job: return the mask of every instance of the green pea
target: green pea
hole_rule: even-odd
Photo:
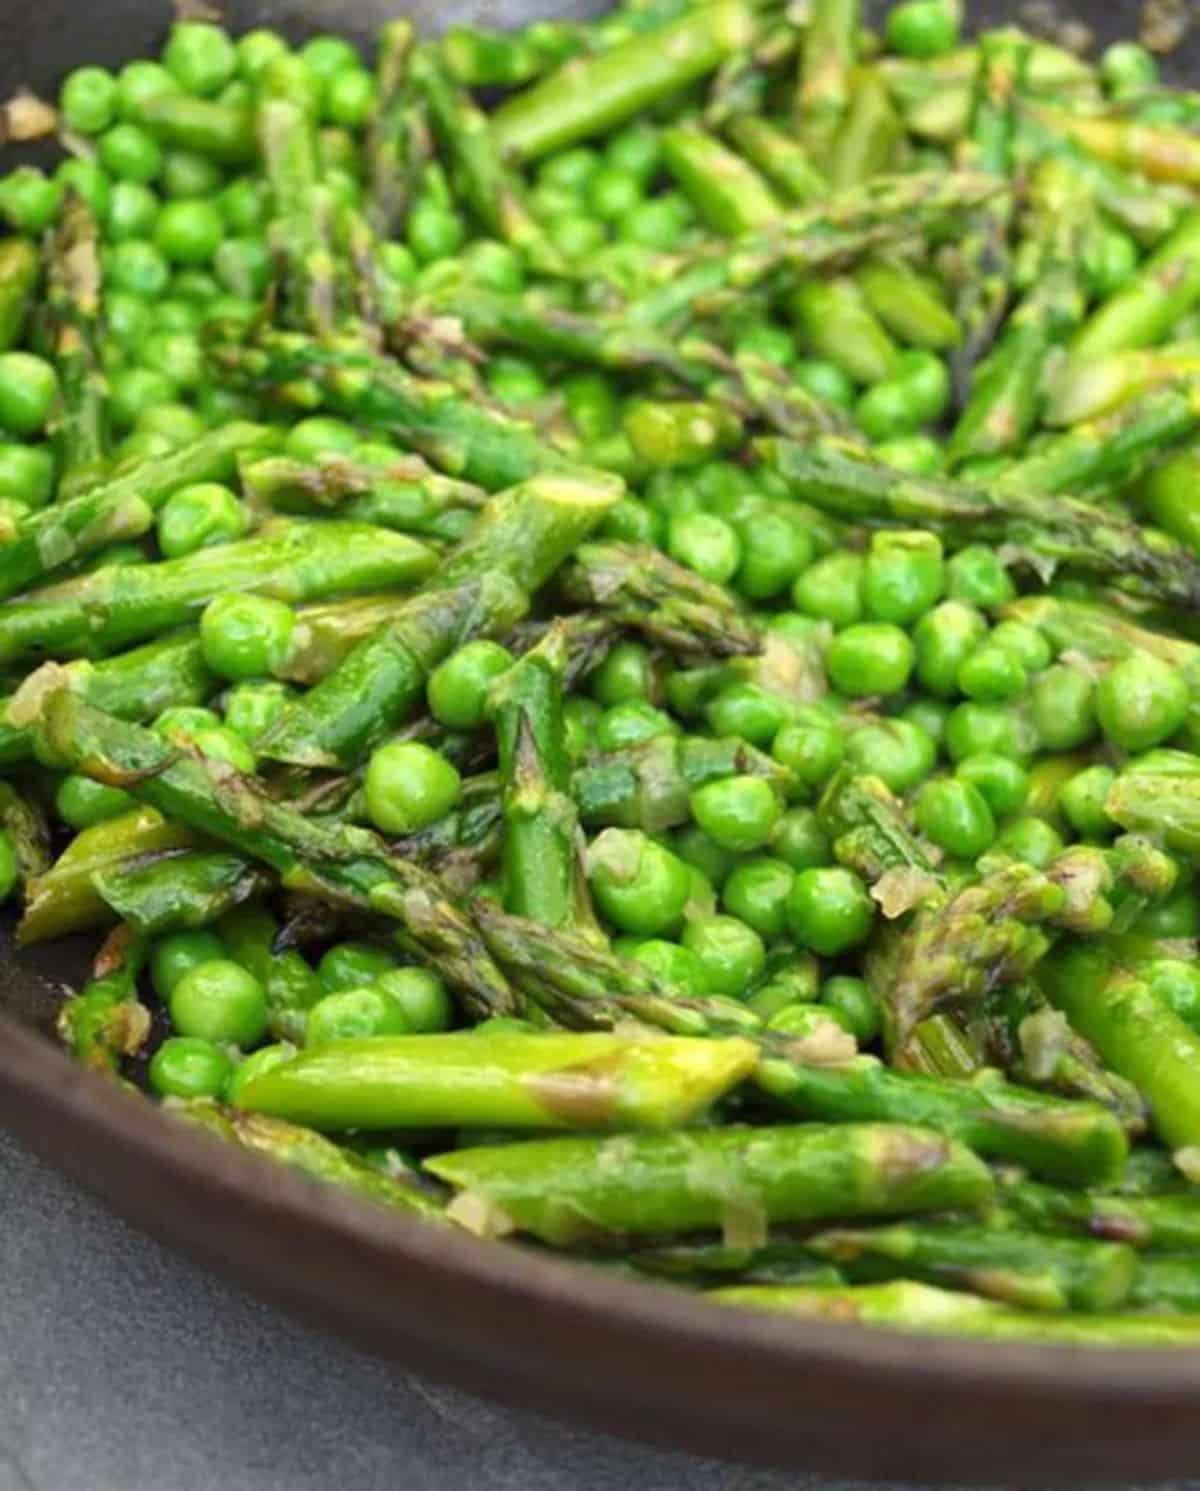
[[[62,184],[55,178],[49,178],[39,168],[24,166],[16,169],[0,180],[0,213],[15,231],[34,234],[44,231],[54,219],[58,212],[62,194]]]
[[[281,57],[287,56],[289,51],[287,42],[280,34],[266,28],[256,28],[241,35],[235,43],[239,73],[248,81],[255,82],[269,64]]]
[[[1136,240],[1129,234],[1112,224],[1098,224],[1094,232],[1088,235],[1084,248],[1082,263],[1086,285],[1092,297],[1100,302],[1106,300],[1128,285],[1137,273],[1140,255]]]
[[[585,759],[592,749],[594,740],[602,715],[601,707],[594,701],[583,696],[573,695],[564,702],[564,725],[567,753],[573,763]]]
[[[144,103],[152,98],[182,91],[180,85],[167,69],[155,62],[139,58],[125,65],[117,76],[116,107],[121,118],[135,120],[139,117]]]
[[[947,721],[945,745],[950,758],[957,762],[970,755],[988,752],[1025,760],[1034,753],[1036,742],[1031,723],[1008,704],[968,701],[956,707]]]
[[[842,867],[828,866],[802,870],[797,876],[788,898],[786,911],[789,928],[797,942],[822,956],[836,956],[862,943],[871,931],[875,909],[863,882],[855,873]]]
[[[233,42],[220,26],[202,22],[178,22],[173,27],[163,54],[163,65],[184,91],[204,96],[216,94],[234,77],[238,66],[238,55]]]
[[[28,508],[36,510],[45,506],[52,496],[54,487],[54,457],[48,446],[14,443],[0,443],[0,498],[21,503]]]
[[[1188,686],[1180,672],[1170,664],[1149,654],[1135,654],[1116,663],[1097,685],[1095,696],[1096,714],[1105,737],[1121,749],[1136,752],[1164,743],[1181,728],[1187,717],[1190,701]]]
[[[191,744],[204,758],[225,763],[243,774],[250,775],[256,771],[255,757],[248,745],[243,739],[223,725],[199,728],[192,733]]]
[[[1049,642],[1036,628],[1016,621],[1002,621],[993,628],[989,636],[989,643],[1011,652],[1029,674],[1040,672],[1051,664],[1053,655]]]
[[[1007,818],[1019,812],[1025,804],[1029,789],[1029,774],[1019,761],[1007,756],[988,752],[981,752],[964,758],[956,764],[955,777],[977,789],[996,819]]]
[[[351,456],[359,443],[359,436],[354,427],[341,420],[323,416],[315,416],[300,421],[289,431],[285,441],[285,452],[294,459],[303,462],[315,461],[321,457],[338,455]]]
[[[590,211],[603,222],[616,222],[637,207],[642,199],[642,187],[638,180],[628,173],[609,166],[602,166],[588,180],[585,187],[585,195]]]
[[[112,124],[117,109],[117,81],[107,69],[94,66],[76,68],[65,79],[59,94],[59,108],[64,122],[68,128],[81,134],[94,135],[100,134]]]
[[[1200,934],[1200,900],[1193,885],[1186,884],[1179,887],[1163,900],[1143,911],[1134,924],[1133,930],[1148,938],[1159,939],[1171,939],[1194,938]]]
[[[200,266],[210,262],[223,239],[225,230],[221,216],[215,205],[208,201],[187,199],[167,202],[162,208],[156,224],[154,242],[161,253],[171,263],[188,266]]]
[[[607,234],[603,223],[581,212],[560,213],[550,218],[547,225],[548,236],[563,256],[569,260],[584,259],[602,246],[607,240]]]
[[[773,940],[783,935],[785,928],[785,905],[796,875],[793,867],[785,859],[762,855],[745,860],[733,870],[725,882],[722,892],[722,903],[726,911],[754,930],[762,939]]]
[[[710,991],[704,966],[694,952],[682,945],[659,938],[636,942],[630,956],[633,960],[644,965],[663,982],[690,996],[702,996]]]
[[[781,367],[789,366],[796,359],[796,345],[791,332],[784,326],[764,320],[747,328],[740,333],[734,349],[735,355],[757,358]]]
[[[265,1035],[267,1028],[267,1004],[262,985],[246,970],[224,957],[194,966],[176,982],[166,1000],[173,1025],[179,1034],[242,1047],[252,1047]]]
[[[951,557],[946,563],[946,593],[949,598],[966,602],[985,611],[999,608],[1015,597],[1016,589],[1003,563],[993,548],[979,544],[966,547]]]
[[[957,10],[945,0],[902,0],[901,4],[893,5],[887,15],[885,35],[888,48],[904,57],[924,59],[940,56],[952,50],[959,41],[959,22]]]
[[[934,743],[939,749],[943,741],[951,707],[942,701],[926,696],[920,696],[907,703],[895,717],[925,732]]]
[[[659,131],[644,121],[635,121],[610,136],[604,150],[604,165],[615,171],[633,178],[641,189],[645,189],[659,171],[661,160],[661,141]]]
[[[337,944],[324,954],[317,967],[318,982],[325,993],[336,993],[371,985],[398,968],[398,958],[390,950],[370,942],[350,940]]]
[[[411,1030],[400,1003],[378,984],[327,994],[308,1010],[305,1028],[305,1045],[310,1048],[325,1046],[341,1040],[412,1034]]]
[[[1033,679],[1030,688],[1030,701],[1033,724],[1043,748],[1049,751],[1070,751],[1093,739],[1097,729],[1094,681],[1079,669],[1056,663]]]
[[[942,591],[944,576],[942,545],[935,535],[922,532],[896,532],[875,534],[864,566],[862,592],[866,612],[873,620],[905,626],[924,616],[937,601]]]
[[[619,400],[617,390],[611,379],[601,373],[584,372],[571,375],[563,380],[562,390],[567,409],[575,428],[583,438],[590,442],[598,441],[612,434],[619,426]]]
[[[792,377],[803,389],[815,397],[840,409],[847,410],[853,405],[856,395],[855,386],[847,374],[837,364],[817,359],[801,359],[795,363],[792,369]]]
[[[1064,849],[1063,839],[1050,823],[1038,817],[1024,817],[1015,819],[999,832],[993,846],[996,851],[1039,869],[1045,869]]]
[[[20,351],[11,351],[0,354],[0,423],[10,434],[25,437],[33,436],[41,432],[46,424],[58,394],[58,378],[53,364],[34,354]]]
[[[744,596],[754,601],[772,599],[783,594],[813,561],[813,544],[806,531],[788,514],[767,511],[757,513],[734,524],[741,546],[741,561],[733,580],[734,587]]]
[[[163,153],[154,137],[135,124],[119,123],[107,130],[98,143],[98,158],[102,166],[115,180],[110,201],[110,207],[106,230],[109,237],[114,236],[114,212],[116,208],[118,187],[137,184],[145,186],[157,179],[163,167]]]
[[[466,227],[460,215],[440,202],[419,198],[409,213],[406,230],[407,244],[420,263],[427,264],[453,257],[463,245],[466,235]]]
[[[170,267],[166,259],[154,243],[138,238],[130,238],[115,244],[107,253],[104,260],[104,275],[106,284],[114,291],[122,291],[145,300],[154,300],[163,296],[170,279]]]
[[[959,600],[946,600],[920,619],[913,631],[916,674],[923,687],[942,698],[950,698],[957,692],[959,668],[975,650],[987,632],[986,620],[976,608]]]
[[[370,121],[376,106],[376,89],[373,75],[360,65],[354,65],[338,70],[329,78],[324,95],[324,115],[332,123],[350,130],[360,130]]]
[[[384,833],[399,835],[411,833],[427,826],[448,813],[456,804],[461,794],[461,778],[456,768],[436,751],[421,742],[399,741],[380,746],[370,757],[364,779],[364,795],[367,814],[374,826]]]
[[[892,718],[860,726],[851,733],[845,743],[845,759],[859,771],[878,775],[894,793],[907,793],[928,775],[937,757],[938,743],[916,724],[900,718]]]
[[[859,397],[854,410],[855,421],[870,441],[881,441],[915,432],[923,422],[918,403],[905,383],[897,379],[886,379],[867,388]]]
[[[1111,97],[1115,99],[1127,98],[1154,88],[1159,82],[1159,71],[1156,59],[1144,46],[1132,41],[1119,41],[1106,47],[1100,57],[1099,70],[1101,78]]]
[[[882,1012],[878,998],[863,979],[852,976],[839,975],[828,978],[820,988],[820,1004],[840,1019],[861,1047],[869,1045],[879,1037],[882,1027]]]
[[[736,853],[748,853],[761,848],[768,842],[781,814],[779,801],[772,786],[760,777],[737,775],[711,782],[693,790],[688,797],[693,820],[719,845]]]
[[[238,683],[224,696],[224,718],[225,726],[251,745],[266,733],[284,714],[296,696],[287,684],[273,680],[263,680]]]
[[[950,378],[946,365],[936,353],[923,349],[912,349],[904,352],[897,358],[894,375],[916,412],[918,423],[924,424],[940,419],[948,407],[951,393]]]
[[[535,402],[546,394],[546,385],[541,373],[531,362],[521,358],[507,356],[491,358],[486,375],[489,388],[501,401],[517,405]]]
[[[235,235],[248,235],[257,233],[265,227],[267,219],[267,209],[262,182],[251,176],[239,176],[230,181],[221,192],[216,203],[229,231]]]
[[[841,735],[833,723],[816,720],[805,720],[784,724],[775,736],[771,746],[771,755],[795,774],[800,788],[812,791],[823,786],[841,763],[844,753]]]
[[[989,643],[977,648],[963,660],[958,670],[957,681],[959,690],[969,698],[981,701],[1004,701],[1013,699],[1025,692],[1028,682],[1027,674],[1019,659],[1009,650]]]
[[[211,602],[201,615],[200,628],[202,650],[208,666],[220,676],[234,682],[268,676],[282,665],[288,656],[295,627],[295,613],[284,602],[265,596],[235,593],[219,597]]]
[[[881,621],[849,626],[835,636],[826,660],[830,680],[839,692],[849,697],[868,697],[897,693],[906,686],[913,667],[914,651],[910,637],[899,627]]]
[[[941,471],[943,463],[942,448],[937,441],[929,435],[917,433],[884,440],[874,445],[874,456],[880,462],[904,473],[916,475],[935,475]]]
[[[1115,825],[1105,810],[1105,803],[1117,774],[1109,767],[1098,764],[1078,772],[1064,783],[1058,794],[1057,806],[1069,824],[1083,837],[1091,839],[1106,838],[1114,832]]]
[[[152,727],[157,733],[175,744],[185,747],[192,746],[196,732],[221,725],[221,720],[213,710],[197,706],[174,706],[161,712]]]
[[[205,206],[209,205],[209,199],[215,199],[225,183],[225,176],[220,166],[209,157],[190,151],[173,149],[165,152],[160,181],[160,189],[165,197],[177,204],[195,202]],[[211,241],[211,216],[202,212],[201,219],[206,240]],[[187,223],[185,218],[180,236],[186,248],[187,241]]]
[[[714,583],[723,584],[732,579],[742,562],[742,547],[736,530],[721,518],[698,512],[672,516],[667,529],[667,552],[676,560]]]
[[[644,544],[653,547],[660,547],[663,534],[662,525],[656,513],[647,505],[635,497],[627,496],[620,499],[607,513],[598,532],[602,538],[612,541]]]
[[[711,993],[740,999],[748,994],[765,966],[766,955],[762,940],[754,929],[733,917],[717,915],[688,921],[682,935],[682,945],[696,957],[702,968],[705,982]]]
[[[679,828],[670,838],[672,851],[691,868],[698,870],[714,887],[721,888],[737,861],[736,855],[720,845],[695,823]]]
[[[814,810],[807,807],[794,807],[780,817],[771,833],[768,844],[771,854],[796,871],[827,865],[832,861],[831,845]]]
[[[828,621],[836,628],[844,628],[859,622],[863,615],[862,587],[865,564],[861,555],[845,550],[838,550],[818,560],[799,575],[792,588],[792,601],[797,611],[814,618]]]
[[[631,699],[621,704],[615,705],[603,714],[596,726],[596,747],[603,752],[619,752],[661,735],[676,733],[678,728],[670,717],[643,699]]]
[[[454,1007],[444,982],[438,974],[425,968],[406,966],[387,970],[376,977],[371,987],[381,990],[399,1006],[409,1030],[416,1034],[437,1033],[450,1029],[454,1019]]]
[[[512,653],[498,643],[485,639],[476,639],[465,644],[437,667],[430,676],[427,687],[427,698],[431,712],[440,723],[455,730],[474,730],[483,723],[487,715],[489,689],[495,680],[513,665]]]
[[[158,514],[156,529],[159,546],[165,558],[177,558],[211,546],[227,543],[244,535],[247,528],[246,515],[237,497],[229,488],[217,483],[203,483],[182,488],[166,500]]]
[[[678,926],[691,892],[691,877],[687,866],[677,856],[638,830],[605,829],[591,844],[588,857],[590,887],[600,912],[620,931],[644,938],[667,935]]]
[[[1181,452],[1169,455],[1150,473],[1143,485],[1141,495],[1142,504],[1149,519],[1196,554],[1200,552],[1200,455],[1188,448]]]
[[[171,441],[176,448],[199,438],[208,426],[195,409],[182,403],[165,403],[145,409],[139,414],[136,425],[137,431],[148,431],[162,435]]]
[[[780,697],[759,685],[749,682],[733,682],[723,687],[706,705],[705,717],[712,732],[718,736],[739,737],[756,746],[768,746],[788,719],[788,706]]]
[[[111,180],[98,161],[84,158],[75,158],[64,161],[56,170],[55,178],[61,192],[74,191],[82,198],[99,222],[106,221],[109,211],[111,195]]]
[[[121,789],[106,785],[83,775],[69,774],[61,782],[55,795],[55,809],[60,819],[78,831],[126,812],[135,806],[134,799]]]
[[[234,1070],[233,1064],[226,1052],[210,1040],[185,1036],[172,1036],[163,1041],[149,1063],[147,1075],[151,1089],[160,1096],[187,1100],[223,1097]]]
[[[931,841],[956,859],[977,859],[992,843],[996,830],[992,812],[981,792],[968,781],[954,777],[927,782],[916,796],[915,815],[918,828]]]
[[[850,1033],[848,1021],[842,1012],[834,1008],[799,1002],[793,1002],[777,1011],[768,1021],[768,1030],[788,1037],[792,1040],[799,1042],[814,1038],[819,1040],[827,1036],[832,1026]]]

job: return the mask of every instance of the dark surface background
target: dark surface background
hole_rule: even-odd
[[[731,1491],[868,1491],[860,1484],[758,1470],[647,1450],[497,1407],[403,1372],[318,1334],[193,1267],[119,1222],[97,1202],[0,1134],[0,1491],[342,1491]],[[1200,1491],[1197,1480],[1159,1491]],[[847,1434],[869,1433],[868,1425],[847,1421]]]

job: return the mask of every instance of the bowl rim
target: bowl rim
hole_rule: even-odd
[[[443,1230],[349,1197],[252,1154],[228,1148],[72,1062],[43,1037],[0,1014],[0,1122],[45,1158],[101,1194],[135,1223],[268,1297],[377,1351],[491,1396],[588,1420],[596,1426],[669,1445],[812,1469],[969,1482],[983,1465],[1011,1480],[1043,1480],[1048,1470],[1093,1477],[1180,1473],[1194,1465],[1200,1434],[1187,1426],[1200,1399],[1200,1350],[1085,1349],[918,1336],[713,1307],[679,1290],[612,1277],[572,1262]],[[878,1428],[887,1444],[845,1434],[846,1394],[865,1409],[893,1405]],[[707,1379],[709,1394],[693,1406],[696,1434],[680,1444],[684,1397]],[[1014,1450],[1015,1433],[996,1419],[1004,1411],[1016,1414],[1031,1442]],[[739,1393],[723,1393],[713,1414],[713,1374],[741,1382]],[[370,1281],[390,1288],[390,1308],[381,1308]],[[282,1236],[297,1244],[280,1250],[262,1246]],[[938,1403],[936,1418],[918,1413],[920,1404]],[[1037,1438],[1058,1426],[1056,1443]],[[989,1456],[979,1440],[997,1441]]]

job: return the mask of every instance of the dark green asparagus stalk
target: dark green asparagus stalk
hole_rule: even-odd
[[[782,211],[778,200],[755,168],[697,125],[686,125],[667,129],[662,136],[663,158],[667,170],[710,228],[718,233],[733,237],[747,233],[777,221]]]
[[[494,1231],[521,1231],[563,1247],[613,1238],[720,1229],[733,1244],[764,1238],[768,1223],[854,1216],[883,1216],[972,1207],[986,1200],[992,1185],[986,1169],[967,1149],[924,1128],[845,1124],[837,1127],[727,1128],[606,1138],[570,1137],[455,1151],[425,1160],[425,1167],[458,1192],[449,1213],[468,1227],[486,1212]]]
[[[50,830],[44,814],[36,799],[19,790],[10,782],[0,780],[0,828],[8,837],[15,855],[20,879],[26,883],[45,874],[50,866]]]
[[[499,860],[503,837],[503,816],[499,783],[494,772],[469,778],[464,783],[459,805],[449,814],[428,828],[392,841],[390,850],[398,856],[422,866],[437,876],[456,899],[467,896]]]
[[[269,874],[236,855],[218,852],[183,851],[144,861],[127,862],[95,872],[91,881],[100,897],[119,919],[149,938],[169,932],[208,926],[227,911],[253,897],[267,892],[272,886]]]
[[[281,680],[312,686],[331,674],[357,645],[398,616],[404,614],[414,598],[398,591],[384,594],[356,596],[305,606],[298,609],[287,653],[274,667],[273,676]]]
[[[251,505],[261,510],[306,515],[335,512],[341,517],[423,537],[458,539],[486,499],[483,489],[435,473],[419,457],[398,454],[388,466],[365,465],[343,457],[329,455],[307,462],[279,456],[243,463],[240,472],[244,494]]]
[[[565,273],[566,264],[526,205],[519,176],[508,168],[490,130],[488,117],[448,74],[434,45],[417,46],[409,62],[409,82],[425,104],[435,137],[446,157],[454,164],[463,195],[487,231],[523,252],[531,265],[543,274]]]
[[[289,890],[399,923],[398,941],[425,961],[432,961],[477,1018],[519,1013],[521,1006],[483,946],[473,925],[446,899],[439,882],[422,869],[390,856],[379,837],[362,829],[313,823],[298,811],[265,797],[257,784],[222,763],[182,754],[158,735],[95,710],[65,688],[50,691],[42,702],[41,726],[47,742],[72,768],[123,788],[182,825],[224,843],[271,868]]]
[[[77,1062],[94,1071],[116,1075],[123,1059],[138,1054],[150,1034],[150,1013],[137,998],[137,978],[146,956],[145,941],[123,929],[108,941],[97,964],[94,979],[62,1005],[56,1020],[57,1035]]]
[[[0,241],[0,352],[7,351],[19,342],[31,309],[40,274],[40,257],[34,245],[24,238],[12,236]]]
[[[394,238],[401,229],[425,168],[432,155],[432,140],[423,104],[417,98],[409,80],[409,66],[416,39],[415,27],[408,18],[400,18],[386,22],[380,31],[377,70],[378,96],[377,111],[370,128],[366,145],[370,195],[369,220],[376,233],[384,240]]]
[[[840,517],[859,522],[927,525],[958,542],[981,540],[1010,544],[1037,568],[1065,563],[1087,572],[1111,577],[1122,587],[1192,609],[1200,602],[1200,567],[1186,548],[1162,533],[1138,527],[1110,510],[1077,498],[1052,495],[1062,487],[1046,487],[1043,480],[1059,463],[1058,453],[1045,449],[986,487],[939,478],[913,478],[829,445],[805,447],[781,439],[757,441],[757,452],[799,498]],[[1134,442],[1140,450],[1144,433],[1152,430],[1158,443],[1180,438],[1193,428],[1200,408],[1200,396],[1174,393],[1152,396],[1129,406],[1122,428],[1129,441],[1109,448],[1111,460],[1131,459]],[[1106,467],[1100,427],[1066,437],[1073,443],[1088,439],[1094,476],[1102,479]],[[1064,453],[1061,464],[1074,463],[1075,449]]]
[[[25,945],[106,924],[111,918],[108,908],[95,889],[94,876],[157,854],[194,847],[197,837],[181,825],[169,822],[151,808],[140,807],[81,831],[46,872],[30,880],[27,886],[24,914],[17,928],[17,942]]]
[[[1035,1174],[1069,1185],[1110,1184],[1120,1179],[1128,1149],[1125,1133],[1113,1115],[1094,1103],[1066,1100],[1008,1083],[996,1071],[986,1072],[968,1082],[915,1074],[895,1074],[872,1057],[860,1056],[847,1064],[819,1066],[769,1057],[760,1063],[755,1081],[777,1106],[804,1119],[829,1123],[874,1121],[924,1124],[969,1146],[985,1158],[1019,1165]]]
[[[251,904],[229,911],[221,917],[216,930],[234,958],[260,982],[266,996],[270,1031],[276,1040],[303,1044],[308,1012],[326,993],[315,972],[295,948],[277,948],[278,928],[272,916],[260,905]]]
[[[219,1140],[285,1165],[312,1179],[360,1199],[439,1226],[447,1224],[444,1210],[433,1196],[389,1176],[347,1150],[311,1130],[276,1119],[214,1104],[209,1100],[170,1100],[164,1108],[175,1118]]]
[[[879,173],[894,169],[897,155],[904,141],[904,128],[877,67],[856,67],[851,76],[852,90],[849,104],[832,141],[827,173],[835,190],[867,182]]]
[[[1089,1348],[1192,1347],[1200,1338],[1200,1317],[1186,1314],[1097,1314],[1088,1316],[1056,1315],[1016,1310],[987,1299],[906,1280],[848,1288],[734,1287],[710,1291],[705,1298],[724,1304],[784,1313],[807,1319],[827,1319],[907,1332]]]
[[[157,564],[115,566],[36,592],[25,600],[13,601],[0,612],[0,658],[15,660],[37,654],[61,657],[99,656],[189,622],[215,597],[242,590],[291,602],[395,586],[410,586],[426,577],[437,561],[433,551],[417,540],[368,525],[339,522],[310,523],[283,521],[260,529],[254,537]],[[89,502],[95,493],[75,500]]]
[[[466,539],[443,561],[428,588],[385,625],[354,648],[333,671],[283,716],[258,747],[267,758],[304,766],[352,766],[404,721],[422,695],[429,670],[469,637],[507,631],[526,612],[532,596],[618,499],[621,484],[597,473],[587,479],[553,476],[538,477],[493,498]]]
[[[818,160],[827,158],[833,139],[851,103],[852,91],[851,74],[856,60],[860,21],[860,8],[856,0],[816,0],[801,51],[796,108],[796,121],[808,148]]]
[[[1125,1243],[1136,1248],[1193,1254],[1200,1245],[1200,1197],[1191,1194],[1139,1196],[1071,1190],[1037,1183],[1015,1173],[1001,1173],[997,1201],[1033,1231],[1055,1234],[1082,1234],[1088,1237]]]
[[[1044,400],[1043,381],[1049,351],[1073,333],[1083,318],[1087,300],[1082,278],[1085,239],[1094,226],[1090,199],[1080,191],[1066,163],[1050,159],[1040,166],[1033,180],[1032,197],[1038,253],[1036,282],[1016,306],[993,353],[972,378],[970,394],[951,439],[950,452],[953,461],[1017,450],[1023,445],[1036,424]]]
[[[800,39],[798,29],[785,17],[765,26],[753,47],[725,59],[716,72],[709,87],[703,115],[705,125],[719,130],[734,120],[759,115],[767,105],[772,86],[778,79],[782,68],[799,51]]]
[[[731,1285],[803,1285],[814,1288],[839,1286],[847,1282],[839,1270],[814,1258],[802,1240],[772,1234],[762,1247],[728,1245],[721,1241],[704,1239],[662,1243],[656,1246],[642,1247],[626,1256],[635,1270],[652,1278],[684,1287],[712,1288]]]
[[[196,482],[225,479],[233,474],[235,459],[240,453],[270,444],[275,434],[259,425],[235,421],[163,456],[157,456],[69,500],[49,506],[23,520],[14,538],[0,547],[0,597],[11,597],[82,557],[122,541],[139,538],[152,528],[156,509],[179,488]]]
[[[58,502],[62,502],[101,482],[108,465],[108,440],[105,402],[106,386],[99,358],[101,274],[98,252],[99,229],[91,210],[78,194],[68,190],[55,229],[47,241],[46,299],[52,322],[54,351],[59,384],[58,402],[50,424],[59,473]]]
[[[1057,1313],[1070,1310],[1092,1313],[1118,1309],[1128,1301],[1140,1268],[1134,1250],[1124,1244],[1050,1238],[1023,1231],[974,1225],[907,1222],[874,1229],[837,1229],[810,1238],[806,1245],[812,1253],[837,1265],[853,1283],[903,1278],[960,1289],[1022,1309]]]
[[[621,625],[637,629],[649,639],[682,654],[703,653],[714,656],[751,656],[761,652],[762,642],[728,590],[706,580],[647,546],[625,543],[582,543],[576,550],[561,579],[563,597],[574,605],[597,608]]]
[[[751,0],[716,0],[597,56],[573,58],[548,77],[505,102],[492,116],[491,131],[501,156],[528,161],[608,130],[714,70],[727,57],[752,45],[762,26]]]

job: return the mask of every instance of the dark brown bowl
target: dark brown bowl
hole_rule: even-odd
[[[44,1037],[64,981],[77,981],[85,968],[80,948],[59,947],[16,957],[5,928],[0,949],[0,1121],[39,1154],[105,1197],[122,1215],[256,1292],[407,1366],[496,1398],[675,1448],[805,1470],[951,1484],[1139,1481],[1192,1473],[1200,1459],[1200,1352],[1085,1352],[905,1337],[718,1309],[664,1289],[619,1282],[570,1264],[433,1230],[367,1207],[199,1136],[74,1066]],[[116,64],[153,47],[170,19],[168,0],[0,0],[0,97],[24,81],[49,92],[64,71],[87,60]],[[226,7],[232,25],[370,31],[398,7],[431,23],[469,14],[499,24],[585,6],[534,0],[442,7],[436,1],[238,0]],[[1104,37],[1132,34],[1138,7],[1123,0],[1081,11]],[[977,23],[1015,12],[991,1],[972,11]],[[1194,44],[1174,65],[1195,70],[1200,58]]]

